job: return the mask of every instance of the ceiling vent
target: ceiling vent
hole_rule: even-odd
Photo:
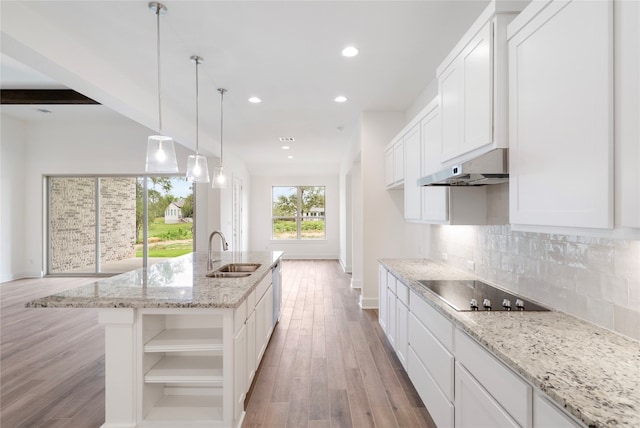
[[[281,137],[279,138],[280,142],[285,142],[290,143],[295,141],[295,138],[293,137]]]

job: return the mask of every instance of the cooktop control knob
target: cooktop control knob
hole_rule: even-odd
[[[509,299],[504,299],[502,303],[502,306],[505,310],[510,311],[511,309],[511,303]]]
[[[523,301],[520,299],[516,299],[516,303],[515,303],[518,310],[524,310],[524,301]]]
[[[470,307],[472,311],[476,311],[478,310],[478,306],[477,301],[475,298],[472,298],[470,302]]]
[[[489,299],[485,298],[483,301],[483,305],[484,309],[490,311],[491,309],[491,301]]]

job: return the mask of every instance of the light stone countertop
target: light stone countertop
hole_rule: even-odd
[[[634,340],[561,312],[457,312],[417,281],[428,279],[479,279],[472,275],[435,261],[423,259],[380,259],[381,264],[457,326],[474,338],[507,365],[542,391],[550,398],[589,427],[609,427],[613,426],[640,427],[640,343]]]
[[[29,302],[25,307],[86,308],[237,308],[284,254],[280,250],[271,252],[213,252],[214,258],[220,261],[213,264],[213,270],[227,263],[258,263],[262,265],[250,276],[238,278],[209,278],[205,276],[207,272],[207,253],[193,253],[159,262],[145,269],[141,268],[105,279],[80,287],[68,290]]]

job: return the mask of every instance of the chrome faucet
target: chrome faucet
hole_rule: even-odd
[[[209,237],[208,246],[208,270],[212,269],[213,262],[219,261],[221,260],[213,260],[212,257],[212,242],[213,238],[216,234],[220,236],[222,244],[222,248],[224,252],[228,250],[228,244],[223,233],[220,231],[216,230],[211,233]]]

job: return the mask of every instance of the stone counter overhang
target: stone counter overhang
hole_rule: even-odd
[[[538,312],[456,312],[432,292],[420,284],[417,280],[440,279],[479,279],[472,275],[435,261],[424,259],[381,259],[378,261],[395,276],[457,326],[474,338],[508,366],[589,427],[609,427],[613,426],[640,427],[640,343],[634,340],[558,311]]]
[[[81,287],[75,288],[28,302],[25,307],[37,308],[41,307],[58,308],[237,308],[266,275],[271,274],[271,270],[284,254],[280,251],[271,252],[213,252],[214,260],[222,260],[213,264],[213,270],[228,263],[258,263],[262,265],[249,276],[240,278],[207,278],[207,253],[193,253],[159,262],[145,269],[141,268],[98,281]]]

